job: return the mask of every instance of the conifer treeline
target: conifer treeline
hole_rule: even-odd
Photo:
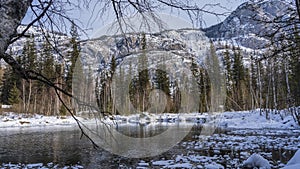
[[[188,107],[191,101],[188,97],[181,93],[179,86],[180,81],[190,82],[189,76],[183,77],[186,79],[174,80],[162,69],[143,69],[149,65],[146,52],[147,42],[145,34],[141,34],[141,54],[137,59],[138,65],[129,64],[126,69],[117,66],[117,59],[113,56],[109,64],[109,71],[102,71],[99,77],[93,80],[92,74],[88,72],[88,76],[83,74],[84,70],[80,60],[78,60],[80,48],[77,42],[78,38],[77,30],[74,26],[71,30],[70,50],[69,55],[70,63],[64,64],[57,62],[54,58],[52,49],[48,41],[43,42],[42,47],[38,53],[34,42],[34,37],[29,38],[24,46],[22,55],[18,56],[18,62],[26,68],[37,71],[67,91],[75,95],[81,100],[88,103],[95,102],[102,113],[105,112],[112,114],[116,114],[120,113],[131,114],[133,110],[130,104],[139,111],[164,112],[176,113],[184,110],[182,106]],[[218,93],[222,93],[218,87],[210,85],[213,83],[223,85],[226,95],[225,101],[223,106],[225,110],[252,110],[257,108],[266,109],[282,109],[299,106],[300,104],[300,63],[298,53],[292,50],[270,57],[267,56],[273,52],[271,51],[264,53],[266,59],[260,59],[257,53],[244,52],[241,48],[228,45],[223,46],[222,53],[216,54],[216,49],[215,44],[219,47],[218,43],[211,43],[211,48],[206,61],[207,67],[201,67],[193,57],[191,61],[190,68],[198,85],[197,89],[191,89],[188,85],[183,87],[187,90],[191,90],[199,94],[199,107],[197,111],[202,112],[206,112],[212,109],[213,105],[218,103]],[[27,81],[22,79],[8,67],[4,71],[2,80],[1,97],[1,104],[13,104],[18,112],[27,113],[36,113],[50,115],[66,114],[66,111],[58,99],[54,90],[46,85],[36,81]],[[125,83],[129,83],[128,98],[113,90],[112,77],[117,77],[117,83],[121,84]],[[75,111],[87,110],[85,106],[80,105],[75,107]],[[125,112],[120,112],[114,103],[119,102]],[[225,81],[218,81],[217,74],[221,74],[225,76]],[[161,90],[165,94],[157,93],[150,93],[155,89]],[[295,111],[293,116],[300,119],[300,115]],[[64,98],[69,105],[71,104],[70,98]],[[299,44],[294,44],[295,49],[300,48]],[[210,66],[208,65],[224,65],[220,67]],[[165,105],[163,110],[158,110],[162,105]],[[120,88],[116,90],[127,91],[124,89]],[[142,70],[135,75],[136,70]],[[75,84],[76,90],[72,90]],[[156,105],[150,105],[151,102]],[[76,63],[76,69],[74,69]]]
[[[215,44],[219,47],[218,42],[214,43],[211,42],[211,48],[207,58],[206,65],[214,61],[213,65],[222,65],[218,68],[214,67],[201,67],[193,58],[190,66],[192,72],[197,81],[198,85],[197,90],[193,89],[188,89],[197,91],[199,95],[199,112],[216,111],[219,110],[210,110],[214,107],[211,105],[218,101],[218,91],[221,98],[221,90],[211,85],[213,79],[216,84],[224,85],[226,95],[223,106],[225,111],[239,111],[246,110],[261,109],[266,112],[271,109],[277,110],[300,106],[300,66],[299,55],[290,51],[273,57],[271,49],[262,55],[254,52],[243,51],[240,47],[237,47],[228,45],[222,46],[223,50],[217,57]],[[115,70],[110,73],[117,74],[120,78],[118,83],[122,83],[126,79],[132,79],[129,88],[130,101],[122,98],[123,103],[131,102],[139,111],[146,111],[150,106],[150,92],[155,89],[159,89],[163,91],[167,97],[167,102],[164,112],[170,112],[175,113],[180,111],[180,102],[188,103],[178,89],[178,81],[170,79],[169,75],[165,72],[161,70],[143,70],[133,77],[133,66],[129,64],[129,69],[123,69]],[[100,105],[104,107],[107,112],[119,113],[113,105],[113,101],[109,99],[112,95],[109,90],[101,90],[99,97]],[[221,74],[225,76],[225,81],[218,81],[213,74],[209,73],[208,69],[216,74]],[[145,58],[141,54],[138,65],[143,65],[148,64],[147,58]],[[114,58],[111,63],[115,65]],[[267,119],[269,113],[265,113]],[[155,103],[161,103],[159,100]],[[156,73],[150,73],[151,71]]]
[[[66,110],[60,101],[54,89],[39,81],[27,80],[23,79],[8,66],[3,71],[1,90],[1,103],[6,104],[13,105],[14,111],[21,113],[33,113],[49,115],[66,115]],[[73,71],[75,63],[79,55],[80,48],[78,42],[78,34],[75,26],[72,26],[70,44],[70,50],[68,54],[70,59],[69,63],[65,64],[55,59],[55,52],[48,40],[44,39],[42,46],[37,48],[34,35],[31,35],[26,41],[22,51],[22,55],[16,56],[18,62],[27,70],[33,70],[45,77],[54,84],[68,92],[72,92],[72,80],[74,72]],[[71,105],[71,99],[63,96],[60,92],[66,104]],[[77,61],[77,68],[80,64],[80,61]]]
[[[268,57],[267,55],[271,53],[271,51],[264,54],[266,59],[262,59],[254,52],[245,54],[239,47],[230,47],[226,44],[225,50],[222,54],[222,60],[224,67],[226,78],[226,85],[227,97],[225,106],[226,110],[249,110],[258,108],[267,109],[274,109],[278,110],[300,105],[299,98],[299,84],[300,80],[299,75],[299,56],[289,52],[289,54],[283,54],[276,56]],[[244,64],[246,60],[247,64]]]

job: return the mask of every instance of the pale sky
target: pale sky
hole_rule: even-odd
[[[85,9],[83,10],[76,10],[72,12],[71,17],[80,21],[80,24],[78,21],[78,23],[82,28],[86,29],[86,31],[91,37],[96,32],[103,27],[107,26],[109,24],[113,21],[112,13],[109,15],[103,18],[96,17],[97,15],[92,15],[92,14],[91,11]],[[205,4],[214,4],[219,3],[224,7],[228,9],[229,11],[219,8],[213,8],[212,10],[216,12],[222,13],[223,12],[230,12],[234,10],[241,4],[248,0],[198,0],[200,1],[195,0],[195,2],[198,2],[200,7],[204,5]],[[210,26],[218,23],[225,19],[225,17],[218,18],[215,16],[207,14],[203,14],[203,27],[208,27]],[[176,17],[181,17],[181,19],[186,20],[184,21],[190,22],[187,15],[183,13],[173,12],[171,12],[168,10],[164,11],[161,11],[166,14],[170,14]],[[28,23],[32,20],[30,16],[32,16],[33,15],[29,13],[24,19],[22,23],[24,24]],[[77,0],[73,0],[76,1],[77,3]]]

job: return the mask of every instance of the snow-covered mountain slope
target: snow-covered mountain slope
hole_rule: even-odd
[[[205,29],[204,30],[209,38],[225,40],[239,46],[252,49],[263,49],[269,46],[271,38],[278,36],[284,32],[276,32],[279,28],[286,24],[285,21],[289,20],[295,12],[295,6],[291,0],[251,0],[241,5],[234,11],[222,22],[218,24]],[[289,29],[288,27],[285,29]]]
[[[99,38],[80,41],[81,55],[81,60],[85,66],[89,65],[94,69],[100,70],[110,65],[112,56],[116,57],[117,62],[121,62],[125,57],[138,56],[141,52],[146,50],[148,56],[155,51],[163,51],[177,56],[178,64],[190,62],[192,58],[196,61],[200,62],[207,53],[206,53],[209,48],[209,40],[202,31],[195,29],[182,29],[180,30],[170,30],[159,33],[150,33],[143,35],[140,33],[132,33],[125,36],[121,35],[107,36],[103,36]],[[66,57],[64,59],[68,60],[67,53],[71,50],[70,39],[66,34],[55,32],[50,32],[33,26],[26,32],[25,36],[21,38],[9,46],[8,52],[12,51],[15,56],[22,54],[23,48],[27,41],[29,40],[31,35],[33,35],[38,55],[41,55],[41,49],[45,41],[45,36],[48,36],[53,46],[57,47],[57,51],[52,51],[58,60],[60,58],[57,53],[59,51],[61,55]],[[22,25],[17,29],[20,34],[27,26]],[[145,50],[142,49],[143,37],[144,35],[146,46]]]
[[[100,70],[107,68],[109,68],[112,57],[116,59],[118,65],[128,58],[132,61],[133,69],[138,66],[138,57],[142,55],[147,55],[149,66],[159,65],[162,60],[166,61],[167,67],[173,67],[175,71],[179,66],[185,65],[189,67],[192,59],[196,62],[201,63],[206,56],[210,45],[209,40],[202,31],[194,29],[182,29],[180,30],[171,30],[158,33],[141,34],[141,33],[123,35],[109,36],[103,36],[97,39],[83,41],[81,44],[83,62],[93,68]]]
[[[157,51],[162,51],[166,53],[172,54],[174,59],[171,63],[177,62],[179,65],[172,65],[175,67],[183,64],[190,63],[192,59],[200,64],[202,63],[210,44],[208,38],[213,39],[217,53],[220,57],[226,51],[225,46],[229,46],[231,55],[233,55],[232,47],[239,47],[244,57],[245,66],[249,62],[250,56],[259,57],[263,55],[270,47],[270,35],[286,22],[272,22],[276,18],[277,21],[289,20],[295,11],[295,6],[292,0],[251,0],[241,5],[221,23],[203,30],[205,34],[201,30],[191,29],[171,30],[158,33],[149,33],[145,35],[146,41],[146,50],[149,56],[155,57]],[[141,54],[142,48],[142,33],[126,34],[126,37],[120,35],[110,36],[103,36],[96,39],[82,40],[80,44],[82,51],[81,58],[84,65],[98,71],[109,67],[112,56],[116,58],[119,64],[126,58],[132,58],[137,57]],[[44,38],[45,32],[58,43],[52,43],[57,46],[64,59],[68,61],[67,53],[71,50],[70,39],[67,35],[56,32],[52,33],[36,27],[31,27],[25,35],[34,34],[37,47],[37,52],[40,52]],[[14,54],[21,55],[23,47],[27,38],[21,38],[9,47],[8,51],[12,50]],[[20,26],[18,30],[20,32],[25,29],[25,26]],[[53,51],[58,60],[62,58],[54,51]],[[284,33],[279,31],[276,35]],[[154,59],[152,64],[156,64]]]
[[[31,36],[33,36],[37,53],[37,57],[41,55],[41,50],[44,42],[46,42],[46,37],[47,37],[52,46],[56,48],[57,49],[52,51],[52,52],[57,61],[61,60],[63,58],[58,55],[66,56],[67,53],[70,49],[70,44],[69,46],[70,39],[67,35],[59,32],[52,32],[48,30],[40,28],[35,26],[31,26],[26,32],[23,37],[19,39],[9,46],[7,51],[8,53],[12,52],[13,55],[17,56],[22,54],[23,49],[26,42],[30,40]],[[16,29],[19,34],[23,32],[23,30],[25,30],[27,26],[25,25],[21,25]]]

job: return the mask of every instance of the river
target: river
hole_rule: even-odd
[[[66,166],[79,166],[85,168],[118,168],[139,167],[160,168],[164,165],[157,165],[156,161],[166,161],[172,164],[187,162],[196,168],[204,166],[209,163],[216,163],[221,165],[225,168],[238,168],[246,158],[254,152],[260,153],[269,160],[273,168],[278,168],[284,165],[292,156],[300,145],[300,141],[298,137],[300,132],[297,130],[237,130],[231,130],[217,129],[213,135],[204,140],[200,139],[201,125],[195,125],[189,134],[179,143],[168,151],[158,156],[139,159],[132,159],[115,155],[101,148],[95,149],[87,138],[84,137],[80,139],[81,134],[77,127],[72,126],[26,128],[0,129],[0,165],[5,166],[5,164],[16,164],[23,166],[30,164],[42,163],[45,168],[54,168],[52,167],[62,168]],[[124,134],[137,137],[141,135],[148,136],[156,135],[167,129],[163,127],[152,127],[149,129],[145,126],[122,125],[124,126],[119,126],[119,130]],[[191,158],[196,156],[203,159],[197,162]],[[182,161],[176,159],[182,158]]]

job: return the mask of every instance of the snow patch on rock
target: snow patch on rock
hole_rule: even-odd
[[[271,169],[271,167],[269,161],[264,158],[260,155],[255,153],[256,154],[252,154],[245,162],[244,160],[243,167],[252,168],[267,169]]]

